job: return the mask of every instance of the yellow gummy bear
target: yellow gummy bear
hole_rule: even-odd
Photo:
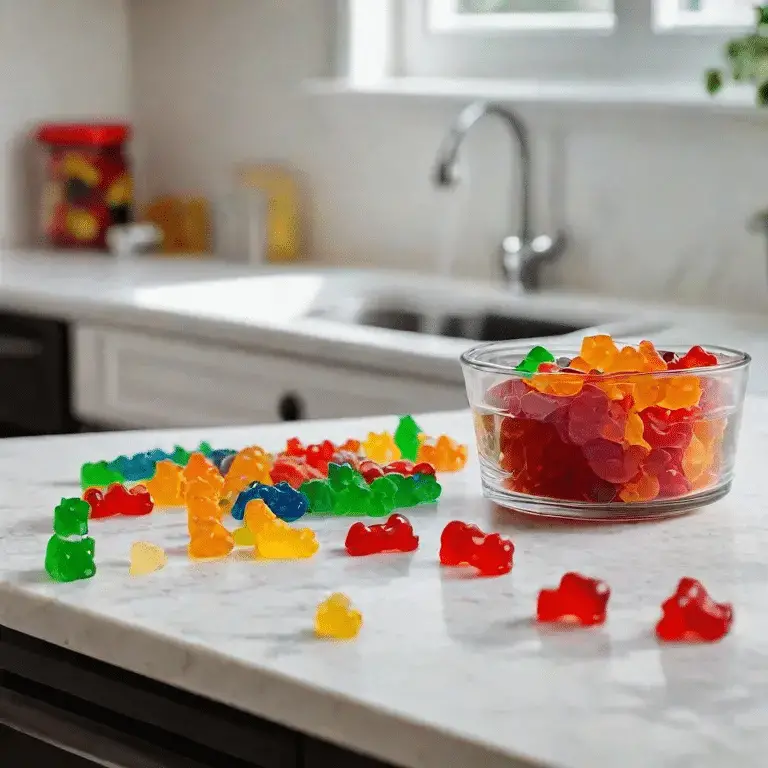
[[[388,432],[378,433],[370,432],[367,439],[361,444],[367,458],[379,464],[384,465],[388,464],[393,461],[400,459],[401,453],[395,442],[392,434]]]
[[[309,558],[316,554],[320,546],[313,531],[308,528],[296,529],[279,519],[275,519],[264,523],[255,535],[255,548],[258,556],[265,559],[300,559]]]
[[[424,462],[432,465],[437,472],[456,472],[461,470],[465,467],[468,457],[468,446],[459,444],[447,435],[441,435],[436,440],[420,435],[420,445],[417,457],[417,462]]]
[[[351,639],[357,636],[361,628],[363,621],[362,613],[353,608],[350,599],[342,593],[334,593],[318,606],[315,617],[315,633],[320,637],[339,639]]]
[[[246,525],[233,530],[233,539],[235,547],[253,547],[255,544],[255,539],[253,534]]]
[[[261,499],[253,499],[246,505],[244,513],[244,525],[251,533],[254,537],[260,534],[263,529],[278,519],[266,503]]]
[[[130,553],[130,559],[129,574],[132,576],[140,576],[147,575],[163,568],[167,562],[167,556],[164,550],[160,547],[154,544],[147,542],[136,542],[131,546]]]

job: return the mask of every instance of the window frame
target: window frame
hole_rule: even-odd
[[[444,8],[452,0],[366,0],[386,3],[391,22],[389,33],[393,35],[386,75],[422,78],[474,78],[558,82],[700,83],[707,68],[722,65],[722,46],[736,32],[748,28],[747,23],[697,23],[694,17],[682,24],[671,26],[656,11],[657,0],[614,0],[615,24],[585,22],[577,28],[543,24],[534,28],[517,23],[489,26],[477,22],[461,25],[433,15],[434,7]]]

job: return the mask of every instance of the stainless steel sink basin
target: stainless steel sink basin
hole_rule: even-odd
[[[511,340],[565,335],[589,326],[589,322],[578,323],[559,320],[526,316],[519,313],[504,314],[496,312],[437,312],[421,311],[405,306],[363,306],[351,311],[338,308],[328,308],[315,310],[312,315],[316,317],[370,327],[453,338],[463,338],[481,341]]]
[[[360,325],[456,338],[467,338],[482,341],[510,340],[562,335],[579,330],[582,326],[534,318],[492,313],[470,314],[441,314],[433,315],[403,309],[383,308],[373,308],[362,311],[358,316],[357,321]]]

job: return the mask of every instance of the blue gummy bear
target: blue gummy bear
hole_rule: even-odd
[[[227,458],[236,454],[236,451],[232,449],[215,449],[209,454],[208,458],[221,472],[222,466],[222,462]]]
[[[107,465],[112,469],[121,473],[126,481],[136,482],[146,480],[150,478],[154,475],[157,460],[153,458],[147,453],[138,453],[130,457],[126,456],[119,456]]]
[[[168,459],[168,453],[161,449],[152,449],[147,451],[145,455],[150,459],[156,463],[164,460]]]
[[[243,520],[247,504],[251,501],[257,499],[262,499],[276,516],[286,522],[295,522],[308,512],[309,502],[305,495],[294,489],[286,482],[281,482],[276,485],[272,486],[254,482],[241,492],[237,497],[231,511],[232,517],[238,520]]]

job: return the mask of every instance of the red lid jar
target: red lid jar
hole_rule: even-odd
[[[89,249],[106,250],[106,233],[111,225],[130,223],[133,218],[133,181],[125,147],[131,135],[130,126],[121,124],[85,123],[81,124],[51,123],[39,127],[36,134],[37,141],[46,148],[45,183],[41,210],[43,231],[49,245],[58,248]]]

